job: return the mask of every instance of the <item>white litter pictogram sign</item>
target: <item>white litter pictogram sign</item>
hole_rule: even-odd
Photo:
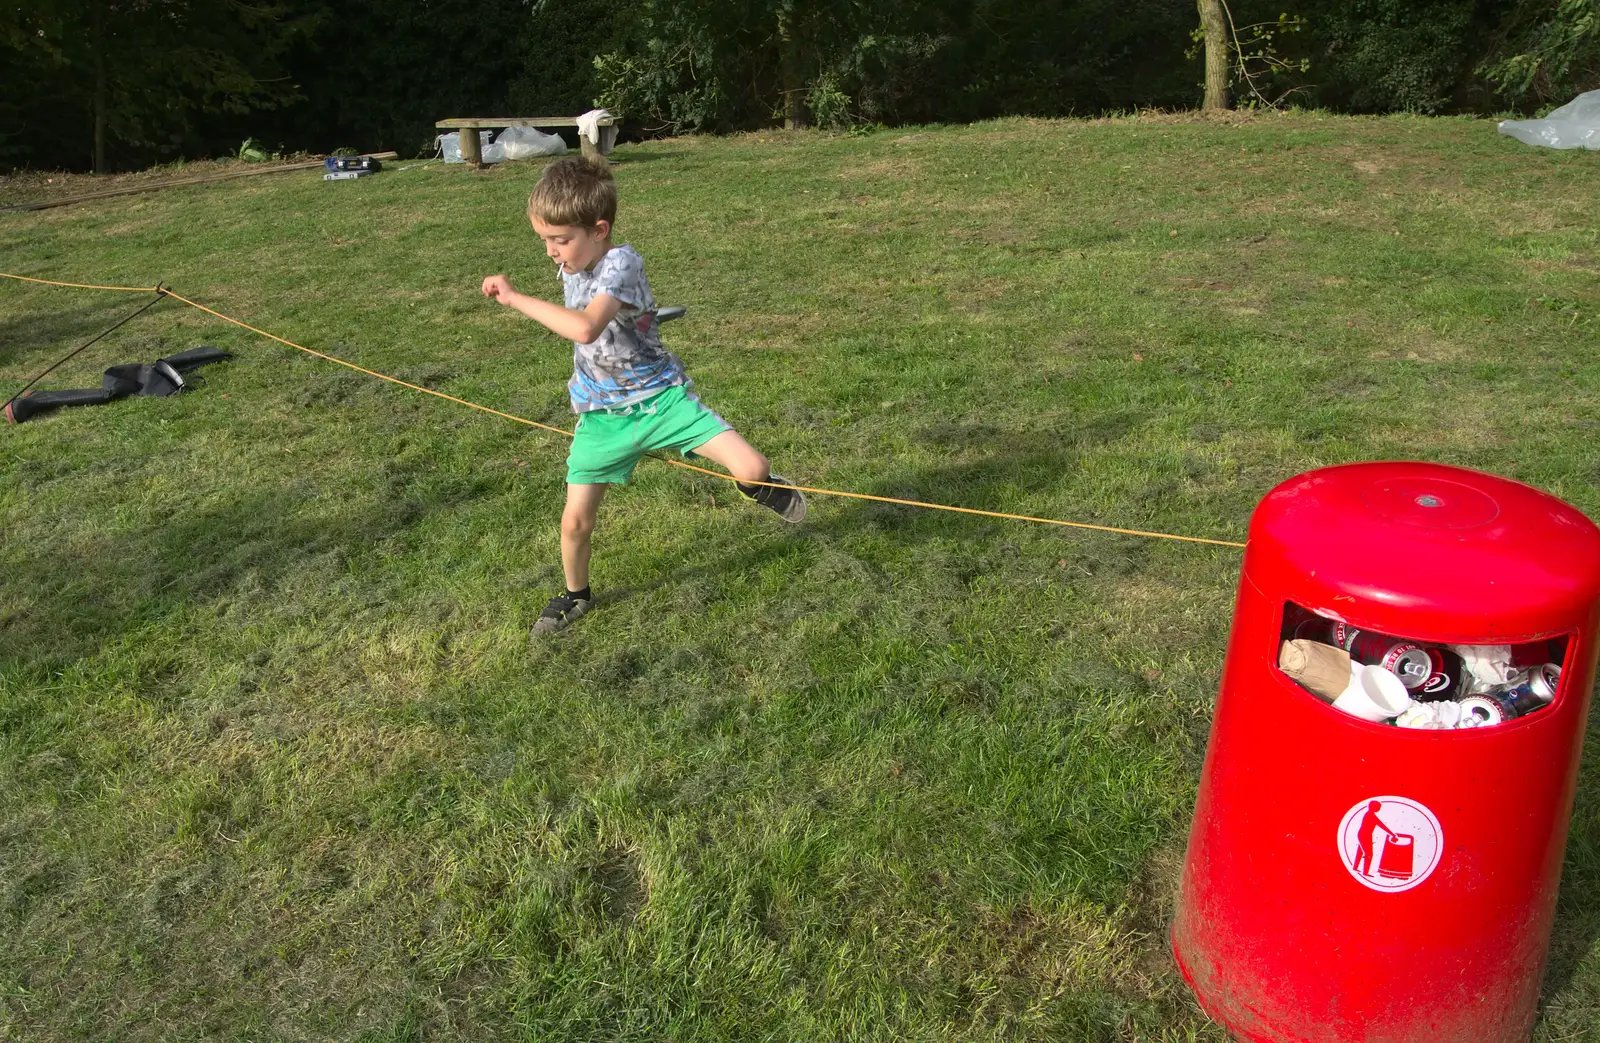
[[[1408,798],[1397,796],[1379,796],[1365,799],[1352,806],[1340,823],[1337,838],[1338,853],[1345,867],[1358,882],[1371,889],[1386,892],[1398,892],[1408,890],[1422,883],[1437,868],[1443,849],[1443,831],[1436,817],[1427,807]]]

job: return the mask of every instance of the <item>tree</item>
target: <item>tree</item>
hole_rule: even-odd
[[[1229,89],[1231,58],[1229,42],[1229,19],[1223,0],[1196,0],[1204,40],[1205,75],[1203,111],[1227,110],[1230,106]]]
[[[0,146],[8,155],[24,154],[31,160],[79,166],[86,157],[96,171],[106,171],[117,154],[139,162],[184,154],[198,144],[201,121],[209,114],[237,113],[285,104],[297,96],[276,62],[292,39],[311,25],[276,3],[235,0],[222,4],[199,0],[38,0],[23,12],[14,9],[0,41],[6,52],[0,63],[0,96],[4,97],[8,125],[19,129],[0,138]],[[63,139],[42,136],[67,131]]]
[[[602,85],[595,66],[595,56],[627,37],[639,6],[636,0],[530,0],[523,45],[515,49],[519,67],[509,82],[509,108],[523,114],[577,114],[593,107]],[[553,46],[552,41],[562,41],[561,46]]]
[[[1600,0],[1522,1],[1506,21],[1491,57],[1479,70],[1511,101],[1563,99],[1583,90],[1600,87]]]
[[[435,121],[450,117],[547,114],[505,112],[515,98],[530,103],[552,96],[573,100],[572,92],[556,89],[555,78],[578,70],[566,52],[584,45],[577,24],[585,14],[599,14],[599,5],[562,0],[546,5],[512,0],[297,0],[309,11],[323,12],[315,32],[299,38],[281,60],[303,98],[292,107],[250,117],[264,133],[291,145],[319,152],[347,146],[363,149],[395,149],[411,155],[435,137]],[[571,7],[579,17],[553,17]]]
[[[29,160],[40,148],[53,144],[46,136],[60,123],[68,108],[61,96],[50,88],[62,80],[71,60],[60,45],[67,38],[65,5],[42,0],[31,5],[9,4],[0,9],[0,165]]]
[[[1182,102],[1187,71],[1180,60],[1193,15],[1187,0],[857,0],[642,0],[634,34],[622,34],[600,61],[606,105],[650,126],[680,130],[745,128],[773,124],[973,120],[1007,114],[1051,116]]]
[[[1320,101],[1333,107],[1364,112],[1405,111],[1430,114],[1468,106],[1483,93],[1473,73],[1513,3],[1508,0],[1322,0],[1305,5],[1321,83]]]

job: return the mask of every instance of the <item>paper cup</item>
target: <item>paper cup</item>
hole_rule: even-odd
[[[1331,704],[1336,708],[1370,722],[1379,723],[1396,717],[1410,705],[1410,698],[1401,679],[1381,666],[1362,666],[1352,664],[1352,684]]]

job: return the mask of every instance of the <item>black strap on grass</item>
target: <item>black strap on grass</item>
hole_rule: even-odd
[[[155,290],[156,297],[145,305],[94,337],[53,364],[36,376],[9,398],[1,409],[8,407],[42,379],[92,345],[151,308],[166,296],[166,291],[158,284]]]

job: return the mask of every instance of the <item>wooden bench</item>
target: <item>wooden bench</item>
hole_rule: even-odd
[[[460,130],[460,149],[463,161],[478,166],[483,166],[479,135],[479,130],[507,128],[514,126],[529,126],[539,129],[578,127],[577,117],[494,117],[496,118],[452,119],[439,120],[435,125],[438,130]],[[604,118],[599,121],[601,139],[598,146],[580,135],[581,150],[584,156],[593,158],[608,154],[614,145],[617,129],[615,118]]]

